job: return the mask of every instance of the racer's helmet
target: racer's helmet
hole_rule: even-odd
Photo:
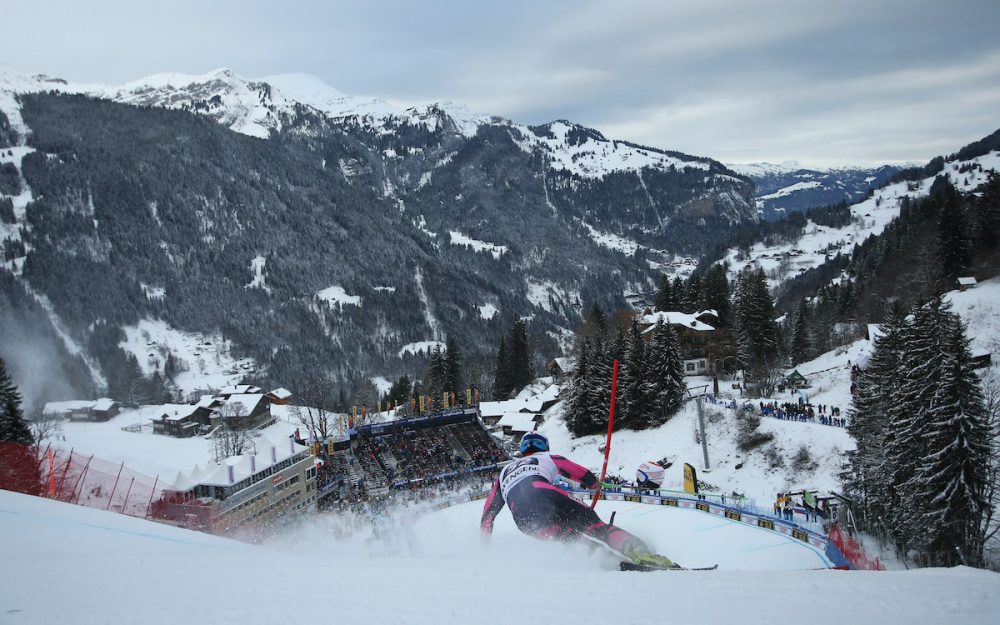
[[[549,450],[549,444],[546,437],[536,432],[525,433],[520,442],[519,449],[522,455],[538,452],[544,452]]]

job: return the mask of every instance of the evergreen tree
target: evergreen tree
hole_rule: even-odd
[[[720,265],[713,265],[706,273],[702,283],[702,297],[707,308],[715,310],[718,316],[718,327],[728,327],[731,315],[730,294],[730,286],[725,268]]]
[[[804,299],[802,299],[793,321],[789,350],[790,359],[793,365],[799,364],[808,360],[812,357],[812,352],[811,348],[812,342],[809,325],[809,309],[808,302]]]
[[[646,367],[643,383],[643,392],[646,399],[645,412],[642,421],[650,427],[664,423],[679,410],[684,398],[685,387],[683,369],[676,334],[671,326],[659,320],[654,330],[647,350]]]
[[[739,361],[745,371],[746,381],[762,395],[767,396],[771,394],[780,374],[777,328],[775,323],[773,302],[762,269],[743,271],[738,278],[733,303],[733,327],[737,343]]]
[[[30,428],[21,409],[22,398],[18,389],[8,373],[4,360],[0,357],[0,441],[6,441],[22,445],[34,445],[34,440]]]
[[[637,317],[631,316],[629,323],[628,332],[625,338],[625,345],[623,357],[620,363],[618,385],[618,407],[621,411],[616,417],[616,421],[620,419],[622,426],[634,429],[642,429],[650,425],[645,420],[643,414],[646,402],[643,384],[646,373],[646,343],[640,331]]]
[[[591,373],[590,363],[592,348],[591,339],[584,339],[579,350],[569,390],[569,396],[565,413],[566,424],[571,433],[577,437],[598,432],[600,427],[591,421],[593,411],[590,405],[591,395],[589,386]]]
[[[445,372],[445,390],[456,394],[456,397],[464,397],[463,390],[464,383],[463,382],[462,365],[463,357],[454,339],[449,337],[446,343],[446,350],[444,358]]]
[[[938,256],[943,279],[948,291],[959,276],[966,275],[971,264],[971,255],[970,242],[961,195],[954,187],[946,175],[936,178],[930,189],[930,199],[938,206]]]
[[[595,341],[590,367],[590,374],[587,379],[588,405],[589,412],[588,421],[594,424],[597,432],[606,431],[609,416],[611,389],[613,373],[614,348],[613,341],[599,339]]]
[[[692,313],[700,311],[702,302],[702,293],[701,280],[697,274],[693,274],[688,280],[685,289],[681,306],[683,312]]]
[[[510,362],[510,380],[513,390],[517,391],[528,385],[534,377],[531,365],[531,357],[525,324],[522,318],[516,318],[513,323],[508,334],[508,346]]]
[[[497,400],[507,400],[514,386],[510,369],[510,358],[506,342],[506,338],[501,337],[499,346],[495,360],[494,397]]]
[[[659,289],[656,296],[654,305],[656,310],[663,311],[672,311],[677,310],[677,303],[675,294],[671,282],[670,277],[666,274],[662,274],[660,282]]]
[[[959,318],[949,312],[946,304],[940,306],[938,334],[941,348],[935,368],[939,375],[928,404],[922,407],[920,429],[923,439],[920,446],[928,452],[920,458],[915,473],[904,485],[913,511],[910,526],[915,529],[910,544],[922,552],[930,565],[981,564],[983,550],[981,524],[988,505],[985,493],[987,487],[991,435],[983,396],[978,377],[972,368],[965,330]]]
[[[879,327],[880,335],[874,338],[874,349],[866,369],[858,371],[854,377],[852,406],[849,412],[848,431],[856,440],[856,449],[848,452],[848,468],[843,477],[847,493],[857,501],[869,527],[879,529],[880,519],[886,519],[895,499],[890,489],[892,472],[886,457],[891,432],[887,419],[893,399],[893,392],[900,378],[906,311],[898,302],[893,302],[887,309],[883,323]]]
[[[988,251],[994,250],[1000,242],[1000,175],[996,171],[992,171],[988,174],[987,181],[980,187],[981,195],[976,201],[976,226],[978,246],[982,249]]]

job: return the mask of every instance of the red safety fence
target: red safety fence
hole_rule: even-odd
[[[837,524],[830,528],[829,537],[830,541],[837,547],[847,560],[851,567],[856,570],[886,570],[877,556],[870,556],[858,540],[846,532]]]
[[[159,499],[166,485],[158,477],[152,477],[128,468],[122,463],[112,463],[94,456],[51,447],[43,448],[30,447],[7,442],[0,442],[0,488],[54,499],[142,518],[147,518],[153,501]]]

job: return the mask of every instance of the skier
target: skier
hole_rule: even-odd
[[[524,435],[520,444],[521,458],[510,463],[501,471],[486,500],[481,520],[481,529],[485,537],[491,535],[495,518],[507,502],[517,527],[522,532],[540,539],[570,540],[581,536],[601,542],[634,563],[659,568],[679,568],[670,559],[652,552],[642,540],[618,527],[605,524],[591,508],[575,499],[554,485],[557,478],[561,476],[588,489],[596,488],[598,480],[592,472],[562,456],[550,453],[547,439],[535,431]]]

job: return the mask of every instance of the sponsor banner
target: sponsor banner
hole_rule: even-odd
[[[691,465],[685,462],[683,469],[684,490],[689,493],[694,494],[698,493],[698,482],[696,469]]]
[[[621,501],[625,500],[623,495],[619,493],[608,493],[602,492],[602,498],[606,499],[610,501]]]
[[[660,503],[662,505],[678,507],[678,500],[670,498],[661,498]]]
[[[658,504],[661,498],[652,496],[641,496],[641,502],[648,504]]]

